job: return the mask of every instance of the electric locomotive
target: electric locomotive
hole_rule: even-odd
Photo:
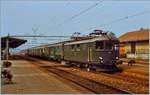
[[[88,70],[93,69],[103,69],[111,71],[115,71],[119,70],[116,65],[118,64],[119,60],[119,41],[118,39],[114,37],[110,37],[105,33],[100,32],[98,36],[94,37],[92,37],[89,39],[82,40],[78,40],[70,42],[64,43],[64,60],[72,63],[79,64],[82,68],[82,66],[86,66]]]
[[[119,70],[117,66],[117,65],[119,61],[119,41],[116,37],[112,37],[108,36],[108,34],[98,30],[94,30],[96,31],[100,31],[98,33],[98,35],[93,35],[91,32],[90,36],[86,37],[83,37],[78,39],[61,42],[47,45],[36,47],[33,48],[28,50],[28,55],[36,56],[47,59],[52,60],[57,60],[62,61],[68,64],[73,64],[77,65],[81,67],[86,67],[88,71],[92,69],[99,70],[118,71]]]

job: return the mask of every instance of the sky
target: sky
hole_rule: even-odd
[[[118,37],[127,32],[138,30],[143,27],[144,28],[149,28],[150,12],[150,1],[148,0],[93,0],[61,0],[55,0],[57,1],[51,0],[0,0],[0,28],[1,36],[5,36],[9,34],[12,35],[48,35],[53,36],[51,35],[64,36],[69,36],[73,34],[75,32],[79,32],[83,35],[86,35],[92,32],[94,31],[92,30],[98,29],[106,31],[111,31],[115,33],[117,37]],[[37,45],[48,43],[53,43],[57,41],[61,41],[63,39],[61,38],[57,38],[57,40],[53,39],[46,39],[30,38],[29,40],[28,38],[28,43],[18,48],[19,49],[28,48],[32,46]],[[128,17],[128,19],[124,19],[119,21],[115,21],[124,17]],[[82,12],[92,6],[94,6],[94,7],[85,12]],[[140,13],[142,13],[141,15],[135,16],[133,16]],[[70,19],[70,18],[75,15],[74,19]],[[37,30],[36,33],[32,29]],[[82,13],[79,16],[78,13]],[[146,12],[145,14],[142,12]],[[98,4],[95,6],[93,5]]]

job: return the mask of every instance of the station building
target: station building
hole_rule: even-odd
[[[140,29],[135,31],[129,32],[126,33],[119,37],[120,43],[120,56],[123,57],[131,58],[140,59],[149,59],[149,29],[146,29],[142,28]]]

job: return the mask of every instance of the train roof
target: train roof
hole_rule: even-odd
[[[92,37],[88,39],[76,40],[65,43],[63,44],[66,45],[76,44],[87,43],[92,42],[106,40],[104,41],[109,40],[113,40],[120,41],[115,37],[110,38],[109,36],[105,35],[101,35],[99,36]]]
[[[30,48],[33,49],[38,49],[47,47],[52,46],[57,46],[62,44],[64,42],[58,42],[56,43],[48,44],[37,46]]]
[[[115,37],[111,37],[111,38],[107,35],[100,35],[96,36],[91,36],[81,37],[77,37],[77,39],[72,39],[65,41],[55,43],[38,46],[30,48],[33,49],[38,49],[52,46],[58,46],[63,44],[66,45],[77,44],[86,43],[98,41],[107,40],[113,40],[120,41]]]

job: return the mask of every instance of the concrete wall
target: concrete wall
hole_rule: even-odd
[[[149,42],[137,42],[136,45],[135,50],[136,48],[135,52],[136,50],[135,54],[131,54],[131,43],[126,43],[124,47],[127,58],[131,58],[142,59],[149,59]]]
[[[131,43],[126,43],[124,49],[125,47],[125,53],[131,53]]]
[[[141,43],[136,43],[136,53],[145,54],[149,53],[149,46],[148,42],[143,42]]]
[[[140,59],[149,59],[149,54],[127,54],[127,58],[131,58]]]

